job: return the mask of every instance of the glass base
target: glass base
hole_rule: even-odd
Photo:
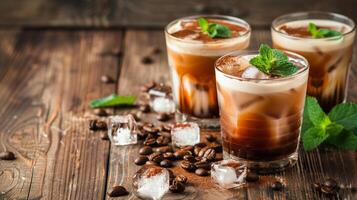
[[[223,152],[223,158],[226,159],[232,159],[237,161],[247,166],[247,168],[260,174],[268,174],[280,172],[285,170],[293,166],[297,163],[298,157],[298,152],[295,152],[292,154],[283,159],[271,161],[254,161],[248,160],[241,158],[239,158],[224,151]]]
[[[219,118],[199,118],[195,117],[176,111],[175,114],[175,118],[176,122],[194,122],[198,124],[201,129],[210,130],[220,130],[220,125]]]

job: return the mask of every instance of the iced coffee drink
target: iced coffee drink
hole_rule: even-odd
[[[177,110],[176,119],[179,121],[195,121],[202,127],[218,126],[218,114],[219,116],[216,89],[216,84],[214,70],[214,62],[221,56],[234,50],[238,50],[247,48],[249,44],[250,34],[250,27],[246,22],[240,19],[232,17],[224,16],[208,15],[210,16],[192,16],[179,19],[172,22],[167,26],[165,31],[169,65],[171,73],[174,99],[177,105]],[[212,37],[211,33],[205,32],[200,25],[199,19],[204,18],[208,21],[207,28],[224,26],[230,30],[228,37]]]
[[[272,34],[273,46],[276,48],[291,51],[299,54],[303,56],[308,60],[310,67],[308,86],[308,94],[317,98],[323,109],[327,112],[335,105],[344,101],[346,97],[346,93],[348,74],[352,59],[354,36],[355,38],[355,25],[352,20],[344,16],[332,13],[316,12],[307,12],[305,13],[295,13],[282,16],[274,20],[272,27]]]
[[[308,78],[308,63],[303,57],[293,53],[285,52],[290,62],[296,66],[296,70],[291,74],[287,76],[281,76],[265,74],[248,62],[259,53],[257,52],[238,52],[224,56],[217,60],[215,69],[220,112],[221,132],[225,159],[234,159],[248,165],[249,167],[266,172],[283,169],[294,164],[298,157],[297,151],[299,143],[301,125]]]

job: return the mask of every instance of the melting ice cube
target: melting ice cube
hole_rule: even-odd
[[[109,119],[108,135],[113,145],[123,145],[136,144],[137,142],[137,127],[136,122],[133,116],[131,115],[119,115],[111,117]]]
[[[186,122],[184,123],[176,123],[171,130],[171,134],[172,140],[173,145],[179,147],[190,145],[194,145],[200,142],[200,129],[197,123],[190,122]]]
[[[136,195],[144,199],[160,200],[167,192],[169,189],[169,173],[167,169],[166,169],[151,165],[147,165],[149,166],[145,166],[138,171],[134,176],[133,181],[133,187],[134,185]]]
[[[257,67],[252,66],[248,66],[250,67],[247,67],[244,71],[241,76],[242,78],[246,78],[263,79],[267,79],[270,77],[256,68]]]
[[[233,187],[238,187],[244,184],[244,179],[246,175],[247,171],[245,166],[233,160],[224,160],[212,164],[211,172],[211,176],[218,185],[226,189],[235,188]]]
[[[152,108],[155,112],[162,113],[173,113],[175,112],[175,108],[176,106],[173,100],[165,97],[157,97],[156,99],[155,97],[151,103]]]

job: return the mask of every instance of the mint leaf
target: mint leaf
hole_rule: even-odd
[[[321,127],[313,127],[309,129],[308,129],[304,135],[302,135],[303,145],[304,149],[307,151],[309,151],[317,147],[323,142],[327,139],[328,135],[327,135],[325,130]]]
[[[339,134],[332,136],[331,136],[327,139],[327,143],[330,144],[331,144],[341,149],[350,150],[357,150],[357,136],[353,134],[353,132],[343,129]]]
[[[313,23],[309,23],[308,28],[308,30],[312,37],[317,39],[320,38],[337,37],[337,39],[343,38],[342,37],[342,33],[334,30],[324,29],[317,29],[317,26]]]
[[[298,71],[298,67],[296,65],[289,61],[288,57],[286,54],[279,50],[270,48],[269,46],[265,44],[261,44],[258,55],[250,60],[250,64],[256,67],[261,71],[266,74],[278,76],[288,76],[293,74]]]
[[[90,107],[93,108],[109,107],[120,106],[129,106],[134,105],[136,98],[135,96],[121,96],[114,94],[113,94],[106,97],[94,100],[90,102]]]
[[[357,104],[351,103],[343,103],[336,106],[330,111],[328,115],[331,120],[332,121],[342,125],[347,130],[356,132],[357,130]]]
[[[340,134],[344,128],[342,125],[332,122],[333,123],[328,124],[326,127],[326,133],[331,137],[336,136]]]
[[[202,32],[206,33],[212,38],[218,38],[216,37],[223,38],[227,38],[231,37],[231,31],[228,27],[221,24],[211,23],[209,23],[207,19],[201,17],[198,20],[199,25],[202,31]]]
[[[313,97],[307,96],[305,104],[304,112],[306,112],[309,119],[313,126],[322,126],[326,127],[330,121],[329,119],[322,109],[318,103],[318,101]]]

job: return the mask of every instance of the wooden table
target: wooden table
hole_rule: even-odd
[[[92,99],[115,93],[123,95],[137,95],[141,85],[153,80],[170,84],[163,31],[159,29],[124,29],[98,28],[92,29],[44,28],[34,27],[26,28],[12,27],[0,29],[0,151],[7,150],[14,152],[18,158],[14,161],[0,161],[0,199],[74,199],[110,199],[106,193],[114,184],[121,184],[131,190],[131,177],[139,167],[133,164],[139,145],[121,147],[111,146],[109,141],[101,140],[98,132],[91,132],[88,128],[88,113],[92,113],[88,105]],[[357,185],[357,153],[350,151],[342,151],[326,148],[321,148],[307,153],[300,149],[298,165],[284,172],[265,177],[265,181],[239,189],[223,190],[214,185],[209,177],[203,178],[199,177],[191,178],[191,184],[182,195],[169,194],[166,199],[202,199],[207,200],[222,199],[327,199],[311,187],[314,181],[321,181],[328,177],[332,177],[341,183]],[[254,28],[250,48],[255,49],[263,42],[270,43],[270,32],[266,24],[262,27],[258,24]],[[349,79],[348,101],[357,102],[357,63],[354,62]],[[269,187],[269,178],[279,178],[288,186],[281,192],[273,192]],[[101,75],[110,75],[116,79],[116,84],[105,84],[100,81]],[[357,199],[357,194],[346,193],[334,199]],[[155,61],[151,64],[142,64],[141,59],[145,56],[151,56]],[[118,114],[128,111],[127,109],[113,109],[109,112]],[[137,199],[132,193],[128,196],[115,199]],[[163,50],[158,54],[152,53],[155,48]],[[185,173],[178,167],[173,171]]]

